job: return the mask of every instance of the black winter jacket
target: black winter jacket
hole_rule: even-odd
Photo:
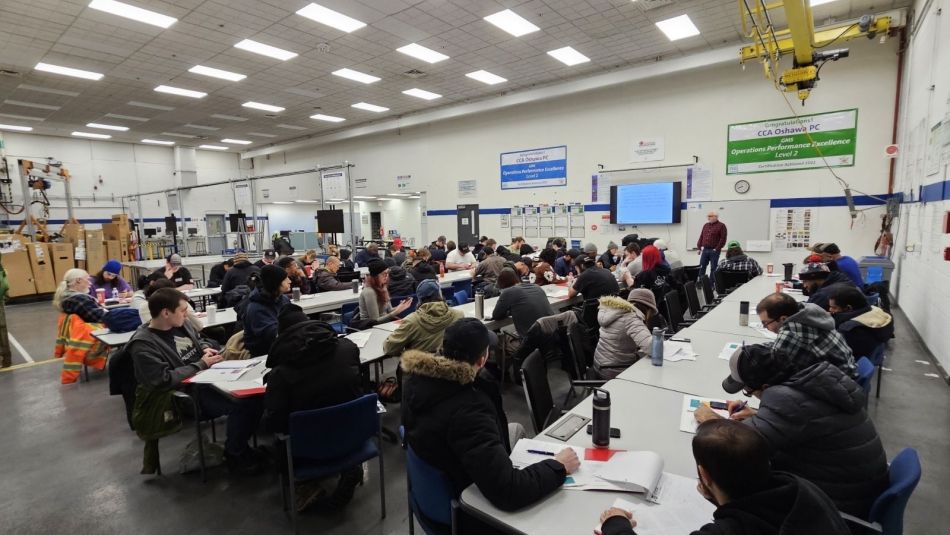
[[[276,339],[278,331],[278,317],[281,310],[291,301],[284,295],[280,295],[275,299],[266,293],[262,293],[258,288],[251,292],[246,301],[236,308],[237,316],[243,327],[245,348],[254,356],[266,355],[270,347]]]
[[[829,303],[830,297],[836,293],[843,285],[854,286],[850,278],[844,273],[840,271],[832,271],[829,276],[824,282],[821,287],[817,289],[814,293],[810,295],[807,302],[815,304],[827,311],[829,308]]]
[[[849,529],[828,497],[812,483],[788,473],[775,472],[767,488],[761,491],[732,501],[718,508],[714,514],[714,521],[690,533],[692,535],[850,535]],[[601,530],[603,535],[635,535],[628,519],[613,517],[604,523]]]
[[[765,388],[757,414],[744,421],[765,436],[772,449],[773,468],[793,473],[814,483],[827,494],[841,511],[866,519],[871,505],[888,484],[887,458],[876,429],[864,409],[865,395],[861,387],[832,363],[822,361],[799,372],[780,384]]]
[[[360,397],[359,348],[349,340],[337,337],[336,333],[328,323],[317,321],[306,321],[293,326],[280,334],[269,351],[266,365],[270,370],[265,377],[267,387],[264,403],[266,427],[273,432],[284,433],[288,431],[289,416],[292,412],[322,408],[344,403]]]
[[[887,342],[894,335],[894,323],[892,317],[881,309],[875,306],[869,306],[861,309],[838,313],[833,315],[837,329],[842,335],[850,347],[856,359],[863,357],[870,357],[875,349],[880,345]]]
[[[399,265],[390,268],[389,273],[389,277],[388,290],[391,297],[398,297],[413,296],[415,292],[416,281],[408,272]]]
[[[253,273],[260,273],[260,268],[255,265],[248,262],[239,262],[234,265],[225,275],[221,284],[221,290],[223,294],[241,285],[247,285],[248,277]]]
[[[417,284],[425,279],[432,279],[434,280],[438,278],[437,272],[431,263],[424,262],[417,262],[410,270],[411,275]]]
[[[511,511],[535,503],[561,486],[566,475],[563,465],[552,459],[546,459],[521,470],[514,468],[509,458],[507,420],[501,405],[501,397],[497,385],[477,375],[475,367],[466,363],[414,350],[403,352],[401,363],[405,376],[403,388],[402,415],[408,443],[420,457],[447,474],[458,494],[473,482],[490,502],[502,510]]]

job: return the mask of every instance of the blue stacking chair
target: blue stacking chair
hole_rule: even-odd
[[[339,473],[373,458],[378,457],[381,512],[382,519],[386,516],[383,456],[381,450],[381,430],[380,417],[377,411],[377,394],[368,394],[352,401],[326,408],[294,412],[290,415],[288,435],[280,437],[285,440],[286,448],[288,482],[281,481],[285,508],[288,508],[287,491],[289,491],[289,506],[295,534],[298,530],[294,482],[320,479]]]
[[[903,531],[903,519],[906,506],[921,477],[921,467],[917,451],[912,448],[905,448],[895,456],[889,467],[889,486],[874,502],[870,510],[867,522],[847,514],[841,513],[842,517],[846,520],[871,529],[875,532],[885,535],[901,535]]]
[[[473,284],[471,280],[465,280],[463,281],[457,281],[452,283],[451,286],[454,294],[460,291],[465,291],[467,295],[473,295]]]
[[[331,325],[338,334],[345,334],[347,331],[347,327],[353,319],[358,308],[358,303],[346,303],[341,306],[341,320]]]
[[[420,458],[405,441],[405,428],[401,425],[398,433],[406,451],[407,481],[409,509],[411,513],[409,531],[410,535],[414,535],[414,524],[412,516],[416,518],[427,535],[444,532],[445,527],[452,527],[451,531],[455,534],[455,511],[458,506],[453,485],[446,474]]]
[[[872,363],[877,369],[877,374],[876,397],[879,398],[881,389],[881,379],[883,371],[883,364],[885,356],[885,344],[881,342],[875,349],[869,357]]]
[[[454,296],[455,290],[450,286],[448,287],[442,287],[441,290],[443,298],[450,306],[454,306],[455,302],[454,301]]]
[[[871,381],[873,377],[875,369],[874,364],[866,357],[861,357],[857,362],[858,376],[857,381],[858,385],[862,387],[866,395],[866,407],[870,393]]]
[[[468,302],[468,293],[463,290],[454,292],[453,299],[457,305],[461,305]]]

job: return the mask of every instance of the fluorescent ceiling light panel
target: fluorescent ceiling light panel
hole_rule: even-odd
[[[120,2],[113,0],[92,0],[88,7],[126,18],[163,28],[168,28],[178,20],[175,18]]]
[[[197,137],[198,136],[187,134],[176,133],[168,132],[162,132],[161,135],[166,136],[185,138],[189,139],[193,139]]]
[[[411,196],[406,199],[420,199],[420,196]]]
[[[701,34],[687,14],[682,14],[684,15],[656,22],[655,25],[667,36],[670,41],[674,41],[685,38]]]
[[[207,96],[207,93],[164,85],[161,85],[154,88],[154,91],[199,99]]]
[[[16,88],[20,89],[33,91],[66,96],[74,97],[79,96],[79,92],[61,90],[26,84],[21,84]]]
[[[274,138],[278,136],[271,134],[255,132],[249,132],[248,135],[258,137],[270,138]]]
[[[46,119],[42,117],[28,116],[18,115],[16,114],[0,113],[0,117],[5,117],[15,119],[33,121],[43,121]]]
[[[273,204],[288,205],[294,203],[291,201],[273,201]]]
[[[341,199],[337,198],[335,199],[327,199],[328,202],[344,202],[347,200],[345,199]]]
[[[277,124],[276,127],[292,130],[305,130],[308,128],[295,125],[286,124],[280,123],[282,124]]]
[[[33,127],[13,125],[0,124],[0,130],[6,130],[17,131],[28,132],[33,130]]]
[[[330,122],[341,122],[345,121],[345,118],[332,116],[323,114],[316,114],[309,117],[312,119]]]
[[[338,76],[359,82],[366,84],[370,84],[381,80],[381,78],[367,74],[347,68],[343,68],[333,72],[331,74]]]
[[[394,193],[389,193],[385,195],[397,197],[409,197],[413,196],[412,194]]]
[[[149,120],[148,118],[133,116],[122,115],[120,114],[106,113],[105,117],[141,122],[146,122]]]
[[[354,196],[351,198],[355,199],[374,200],[378,199],[377,198],[373,196]]]
[[[130,101],[126,104],[133,106],[164,111],[171,111],[175,109],[174,107],[154,104],[144,102],[136,101]]]
[[[190,128],[211,131],[216,131],[221,129],[217,127],[214,127],[210,126],[188,123],[190,124],[185,124],[184,127],[186,127]]]
[[[485,17],[483,19],[492,24],[516,37],[519,37],[540,30],[540,28],[529,21],[518,15],[509,9],[507,9]]]
[[[442,95],[424,90],[417,88],[411,88],[413,89],[406,90],[402,92],[403,94],[419,98],[426,100],[432,100],[437,99],[442,97]]]
[[[245,39],[234,45],[234,47],[254,53],[283,61],[291,59],[299,55],[297,53],[248,39]]]
[[[276,113],[284,111],[286,108],[282,107],[250,101],[242,104],[243,107],[257,109]]]
[[[3,102],[4,104],[22,107],[26,107],[38,109],[51,110],[55,111],[60,109],[60,106],[49,105],[15,100],[4,100]]]
[[[254,142],[247,140],[233,139],[229,138],[225,138],[220,140],[222,141],[220,142],[225,143],[232,144],[247,145],[251,144]]]
[[[572,66],[590,61],[590,59],[571,47],[567,46],[556,50],[548,51],[547,54],[562,62],[568,66]]]
[[[240,81],[246,78],[247,76],[242,74],[210,67],[199,65],[197,65],[189,69],[189,72],[230,81]]]
[[[93,80],[99,80],[105,76],[100,73],[56,65],[40,62],[35,67],[35,69],[41,71],[86,79]]]
[[[480,70],[471,73],[467,73],[466,76],[473,79],[481,82],[490,85],[506,82],[507,79],[484,70]]]
[[[229,115],[219,114],[212,114],[211,117],[226,120],[241,122],[247,121],[249,119],[242,117]]]
[[[121,131],[128,131],[129,129],[128,127],[113,125],[104,124],[98,123],[87,123],[86,126],[90,128],[104,129],[108,130]]]
[[[360,21],[338,12],[315,3],[311,3],[296,12],[297,14],[347,33],[357,30],[366,26],[366,24]]]
[[[317,200],[305,200],[299,199],[294,202],[308,204],[315,204],[321,202]]]
[[[203,144],[198,147],[199,148],[209,150],[217,150],[219,151],[228,150],[228,148],[229,147],[216,145]]]
[[[113,136],[110,135],[78,131],[74,131],[70,134],[77,137],[82,137],[98,139],[109,139]]]
[[[165,145],[174,145],[173,141],[160,140],[148,139],[142,139],[141,142],[146,144]]]
[[[836,0],[810,0],[810,7],[814,7],[826,4],[834,1]]]
[[[360,103],[353,104],[352,107],[368,111],[379,113],[389,111],[389,108],[384,107],[364,102],[358,102]]]
[[[433,64],[450,58],[449,56],[415,43],[413,43],[396,49],[399,52]]]

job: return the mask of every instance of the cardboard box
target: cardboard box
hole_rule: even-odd
[[[2,263],[5,270],[7,279],[9,286],[8,297],[12,298],[35,294],[36,290],[34,284],[31,264],[28,253],[25,249],[13,252],[5,253],[2,256]]]
[[[112,223],[108,224],[103,224],[102,229],[104,240],[111,240],[124,241],[128,242],[129,238],[129,230],[127,224],[125,225],[118,223]]]
[[[120,241],[116,240],[107,240],[103,243],[105,243],[106,257],[106,261],[113,260],[121,260],[122,253]]]
[[[84,228],[82,225],[74,223],[65,223],[60,233],[64,238],[64,240],[78,246],[81,241],[84,241]]]
[[[49,253],[47,244],[34,242],[29,244],[27,248],[33,276],[33,281],[36,293],[41,294],[55,292],[57,285],[54,272],[52,259]]]
[[[86,262],[86,270],[95,273],[107,262],[107,251],[103,239],[102,230],[85,230],[84,235],[85,247],[84,254],[82,259]]]
[[[50,256],[52,260],[55,280],[58,282],[63,280],[65,273],[70,269],[75,268],[74,247],[72,243],[51,243],[49,247]]]
[[[118,223],[123,225],[127,230],[129,227],[129,221],[130,219],[128,214],[113,214],[112,219],[113,223]]]

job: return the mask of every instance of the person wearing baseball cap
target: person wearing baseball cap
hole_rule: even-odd
[[[186,291],[194,288],[194,284],[192,276],[189,270],[182,265],[182,258],[176,252],[167,256],[165,266],[154,271],[153,274],[156,277],[163,277],[171,280],[179,291]]]
[[[582,254],[578,249],[572,248],[564,252],[564,254],[557,258],[553,266],[556,274],[560,277],[566,277],[569,273],[573,273],[573,261]]]
[[[765,344],[739,347],[730,359],[730,373],[723,382],[723,389],[731,393],[743,392],[760,400],[758,410],[750,409],[738,401],[728,401],[729,418],[741,421],[759,432],[769,444],[772,454],[773,469],[789,472],[812,482],[828,494],[840,511],[862,518],[867,518],[871,505],[888,486],[887,457],[875,427],[865,410],[866,395],[862,387],[830,362],[821,361],[803,368]],[[701,423],[722,417],[703,404],[695,411],[695,419]]]
[[[818,306],[827,311],[829,307],[829,299],[842,285],[853,286],[847,275],[839,271],[830,271],[829,267],[822,263],[809,263],[799,274],[799,278],[802,282],[802,294],[809,297],[808,302]]]
[[[264,267],[265,265],[269,265],[273,264],[277,260],[277,256],[276,252],[272,249],[264,250],[262,258],[256,262],[255,261],[255,265],[260,268]]]
[[[816,252],[822,256],[825,263],[832,263],[836,266],[836,270],[844,273],[857,288],[861,289],[865,285],[858,264],[854,258],[842,254],[840,248],[834,243],[822,243]]]
[[[471,269],[475,266],[476,262],[475,256],[470,252],[469,245],[464,242],[460,242],[457,248],[449,252],[446,257],[446,269],[452,271],[459,271]]]
[[[101,270],[91,277],[91,282],[89,292],[91,296],[96,297],[98,289],[104,289],[106,298],[112,298],[114,290],[122,297],[129,297],[132,293],[132,287],[120,275],[122,267],[120,262],[114,259],[108,261]]]
[[[400,363],[405,374],[402,399],[402,411],[406,442],[420,458],[446,474],[456,493],[474,483],[490,503],[505,510],[516,510],[537,502],[561,487],[566,476],[579,468],[580,462],[572,449],[565,447],[550,457],[539,456],[539,461],[522,469],[515,468],[509,458],[514,439],[525,432],[521,426],[508,424],[498,385],[483,372],[492,342],[490,332],[479,319],[463,318],[450,325],[445,331],[441,355],[412,350],[403,353]]]
[[[719,270],[748,273],[749,277],[755,277],[760,275],[764,272],[761,267],[754,258],[749,257],[742,249],[738,241],[732,240],[727,244],[726,255],[717,268]]]
[[[439,283],[432,279],[424,279],[417,285],[415,297],[418,303],[417,309],[406,317],[395,331],[388,336],[383,345],[384,353],[390,355],[397,355],[408,349],[414,349],[427,352],[435,352],[442,346],[443,334],[448,326],[464,317],[464,312],[447,305],[444,301]]]
[[[664,261],[669,265],[671,269],[677,269],[685,266],[675,251],[669,249],[668,245],[664,239],[655,239],[652,245],[660,251]]]

